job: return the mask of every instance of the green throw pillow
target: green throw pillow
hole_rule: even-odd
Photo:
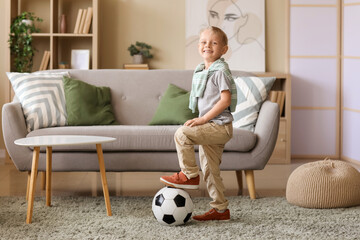
[[[111,93],[109,87],[98,87],[84,82],[79,80],[74,79],[64,76],[63,79],[64,89],[66,102],[67,118],[68,125],[78,126],[97,125],[105,125],[118,124],[116,120],[112,109],[111,100]]]
[[[198,117],[198,112],[194,113],[189,109],[189,100],[190,92],[180,88],[172,84],[169,84],[168,88],[161,99],[155,114],[149,125],[173,125],[184,124],[188,120],[193,118]]]

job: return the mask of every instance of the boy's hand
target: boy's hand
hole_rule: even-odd
[[[207,121],[202,117],[198,118],[194,118],[189,120],[184,123],[184,126],[188,126],[191,127],[199,125],[202,125],[206,123]]]

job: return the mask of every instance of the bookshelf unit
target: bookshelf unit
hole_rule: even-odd
[[[277,73],[267,72],[265,73],[256,73],[254,74],[260,77],[270,77],[275,76],[276,80],[271,90],[274,91],[285,91],[285,99],[284,106],[280,120],[279,130],[278,137],[274,151],[268,163],[271,164],[291,164],[291,78],[289,74]]]
[[[33,46],[38,50],[35,54],[33,67],[32,71],[38,71],[45,51],[50,51],[50,59],[47,69],[58,69],[60,62],[67,62],[71,67],[71,49],[86,49],[90,50],[90,69],[98,69],[98,0],[16,0],[7,0],[8,15],[9,27],[13,18],[25,11],[32,12],[37,16],[43,19],[43,22],[39,23],[36,22],[36,27],[40,28],[40,33],[33,33]],[[79,9],[86,9],[92,6],[92,19],[89,33],[85,34],[73,34]],[[60,33],[60,18],[63,13],[66,17],[66,33]],[[8,71],[14,71],[12,64],[13,60],[9,55]]]

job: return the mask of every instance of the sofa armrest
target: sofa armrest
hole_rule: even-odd
[[[7,103],[3,105],[2,112],[2,124],[3,136],[6,148],[10,156],[18,170],[28,169],[31,164],[31,159],[32,153],[29,148],[16,145],[14,142],[17,139],[26,137],[28,133],[26,128],[26,124],[24,116],[20,102],[13,102],[11,103]]]
[[[280,118],[279,108],[278,104],[269,101],[265,101],[262,105],[261,109],[260,109],[257,121],[255,128],[255,133],[257,136],[257,142],[255,147],[251,153],[253,161],[256,161],[256,165],[259,167],[258,170],[263,169],[269,160],[275,147],[278,134]]]

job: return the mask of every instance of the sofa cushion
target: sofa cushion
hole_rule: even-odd
[[[188,120],[193,118],[198,117],[198,112],[193,113],[189,108],[189,102],[190,92],[178,87],[173,84],[169,84],[168,88],[161,99],[157,109],[149,125],[175,125],[184,124]]]
[[[179,126],[180,125],[158,126],[151,126],[119,125],[114,126],[72,126],[40,129],[29,133],[27,137],[45,135],[92,135],[114,137],[118,140],[113,142],[103,144],[103,150],[112,152],[125,151],[176,151],[174,140],[174,135]],[[253,132],[241,129],[234,129],[233,137],[225,146],[224,151],[231,151],[246,152],[254,148],[256,141],[256,136]],[[52,151],[87,151],[91,150],[95,151],[95,146],[91,145],[77,145],[75,146],[64,146],[54,147]]]
[[[98,87],[79,80],[74,79],[64,76],[63,81],[64,85],[64,89],[66,101],[66,108],[68,116],[67,120],[69,126],[76,126],[99,125],[103,125],[118,124],[115,118],[112,107],[111,102],[111,93],[109,87]]]
[[[62,79],[64,75],[68,76],[68,72],[48,73],[24,73],[8,72],[7,75],[11,83],[16,95],[20,102],[24,113],[28,133],[29,132],[41,128],[60,126],[66,125],[67,116],[66,114],[64,90]]]
[[[234,119],[233,126],[236,128],[241,128],[249,130],[254,131],[259,111],[264,101],[266,100],[271,88],[274,83],[276,79],[275,77],[233,77],[237,88],[237,102],[236,109],[233,113]]]
[[[68,71],[71,77],[96,86],[106,86],[111,88],[111,102],[116,120],[123,125],[148,125],[155,113],[161,99],[167,88],[169,83],[171,83],[190,92],[191,88],[193,70],[182,70],[156,69],[147,71],[139,70],[127,70],[127,71],[116,69],[97,69],[91,70],[69,69]],[[232,71],[234,76],[251,76],[251,73],[239,71]],[[61,70],[50,70],[55,73]]]

